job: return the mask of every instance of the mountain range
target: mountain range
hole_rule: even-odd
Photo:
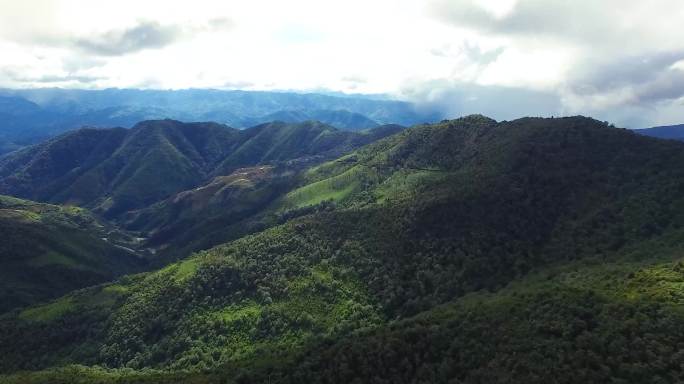
[[[634,130],[638,133],[643,135],[665,139],[684,140],[684,124],[680,125],[661,126],[643,129]]]
[[[398,131],[402,127],[389,125],[359,132],[341,131],[318,122],[291,124],[276,122],[241,130],[214,123],[183,123],[171,120],[143,121],[129,130],[121,128],[103,129],[87,128],[69,132],[40,144],[17,151],[0,158],[0,193],[39,201],[84,206],[111,219],[134,209],[140,209],[185,190],[197,187],[217,176],[229,175],[238,168],[264,164],[279,164],[296,168],[296,163],[313,163],[329,158]]]
[[[387,124],[410,125],[438,120],[444,117],[438,113],[422,110],[408,102],[357,96],[340,96],[278,92],[232,91],[197,89],[170,91],[122,89],[88,90],[46,89],[30,89],[24,90],[0,89],[0,154],[39,142],[67,131],[87,126],[104,128],[117,127],[129,128],[141,121],[167,118],[185,121],[212,121],[238,128],[245,128],[278,120],[290,123],[298,123],[310,120],[317,120],[340,129],[351,130],[361,130]]]
[[[15,309],[0,316],[0,379],[9,383],[54,382],[303,383],[490,383],[681,382],[684,378],[684,356],[679,352],[684,342],[682,240],[684,236],[684,143],[647,137],[585,117],[552,119],[530,118],[502,122],[477,115],[389,132],[367,140],[312,122],[294,126],[278,122],[239,132],[217,124],[185,124],[172,121],[143,122],[131,130],[80,131],[87,149],[113,142],[112,147],[85,154],[67,150],[70,134],[4,158],[2,165],[2,193],[16,192],[40,200],[83,205],[114,219],[119,225],[147,233],[159,249],[187,247],[198,252],[159,268],[76,291],[51,301]],[[106,170],[118,170],[102,179],[142,185],[135,194],[122,194],[119,184],[92,190],[108,192],[85,199],[73,181]],[[49,153],[59,149],[80,155],[52,168]],[[158,164],[154,171],[123,171],[134,164],[136,170]],[[325,145],[328,134],[335,134],[335,145]],[[191,240],[209,235],[194,249]],[[107,140],[94,138],[100,131],[109,135]],[[183,175],[203,175],[185,182]]]

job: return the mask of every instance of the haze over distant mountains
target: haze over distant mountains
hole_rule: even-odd
[[[433,112],[422,112],[414,105],[407,102],[357,96],[339,96],[278,92],[229,91],[197,89],[171,91],[163,90],[111,89],[99,90],[43,89],[11,90],[0,90],[0,155],[29,144],[33,144],[63,132],[84,126],[103,127],[130,127],[140,121],[167,118],[185,121],[213,121],[237,128],[245,128],[276,120],[292,123],[316,120],[340,129],[357,130],[369,128],[384,124],[398,124],[406,126],[440,120],[443,116]]]
[[[661,126],[643,129],[638,129],[634,131],[643,135],[665,139],[684,140],[684,123],[679,125]]]

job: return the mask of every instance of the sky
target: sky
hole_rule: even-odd
[[[480,112],[498,119],[511,119],[525,115],[542,116],[587,115],[631,128],[684,122],[684,0],[413,0],[133,0],[104,1],[82,0],[0,0],[0,88],[52,87],[98,89],[111,87],[157,89],[201,88],[378,94],[415,102],[422,108],[439,110],[451,117]]]

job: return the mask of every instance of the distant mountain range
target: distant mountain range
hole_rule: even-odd
[[[119,89],[92,90],[42,89],[16,90],[0,89],[0,154],[15,150],[23,146],[36,143],[64,132],[85,126],[98,127],[130,127],[140,121],[166,118],[187,121],[213,121],[237,128],[245,128],[268,122],[279,121],[291,123],[316,120],[340,129],[351,130],[361,130],[385,124],[398,124],[406,126],[440,120],[442,116],[435,113],[422,112],[409,102],[350,96],[345,97],[316,94],[301,94],[297,93],[205,90],[182,90],[174,91]]]
[[[684,140],[684,124],[679,125],[661,126],[651,128],[641,129],[636,129],[635,132],[643,135],[648,136],[666,139]]]

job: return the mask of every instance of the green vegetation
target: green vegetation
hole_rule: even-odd
[[[74,292],[52,303],[0,317],[0,371],[8,382],[76,381],[79,376],[102,382],[347,383],[534,383],[639,382],[676,383],[684,380],[684,310],[684,258],[684,144],[642,137],[587,118],[527,119],[498,123],[479,115],[433,125],[417,126],[309,170],[300,177],[298,187],[271,201],[262,217],[268,229],[239,238],[153,272],[123,277],[114,283]],[[205,196],[224,196],[217,192],[227,186],[231,196],[249,196],[266,176],[247,172],[177,197],[188,207],[206,213]]]
[[[120,248],[116,244],[101,239],[106,236],[114,238],[115,230],[101,223],[88,212],[80,208],[56,206],[0,196],[0,264],[0,313],[19,307],[26,306],[57,297],[75,289],[105,282],[124,274],[140,270],[146,263],[140,256]],[[35,313],[62,314],[54,309],[36,309]]]
[[[213,123],[185,123],[169,120],[141,122],[130,130],[118,129],[83,129],[68,133],[44,143],[18,151],[0,160],[0,192],[41,201],[75,204],[90,208],[111,218],[122,218],[126,212],[149,206],[180,192],[200,186],[216,176],[228,175],[240,168],[263,164],[287,163],[292,161],[304,163],[319,161],[336,156],[401,130],[399,126],[384,126],[374,130],[359,132],[340,131],[321,123],[309,122],[296,124],[270,123],[241,131]]]
[[[42,305],[24,310],[19,314],[19,318],[30,321],[42,321],[44,322],[54,320],[64,315],[73,309],[74,307],[71,299],[69,297],[60,299],[48,304]]]
[[[340,174],[330,178],[314,182],[290,192],[286,195],[281,203],[285,207],[290,209],[316,205],[326,201],[334,201],[339,202],[350,196],[354,192],[360,188],[363,180],[361,171],[357,168],[352,168]]]

